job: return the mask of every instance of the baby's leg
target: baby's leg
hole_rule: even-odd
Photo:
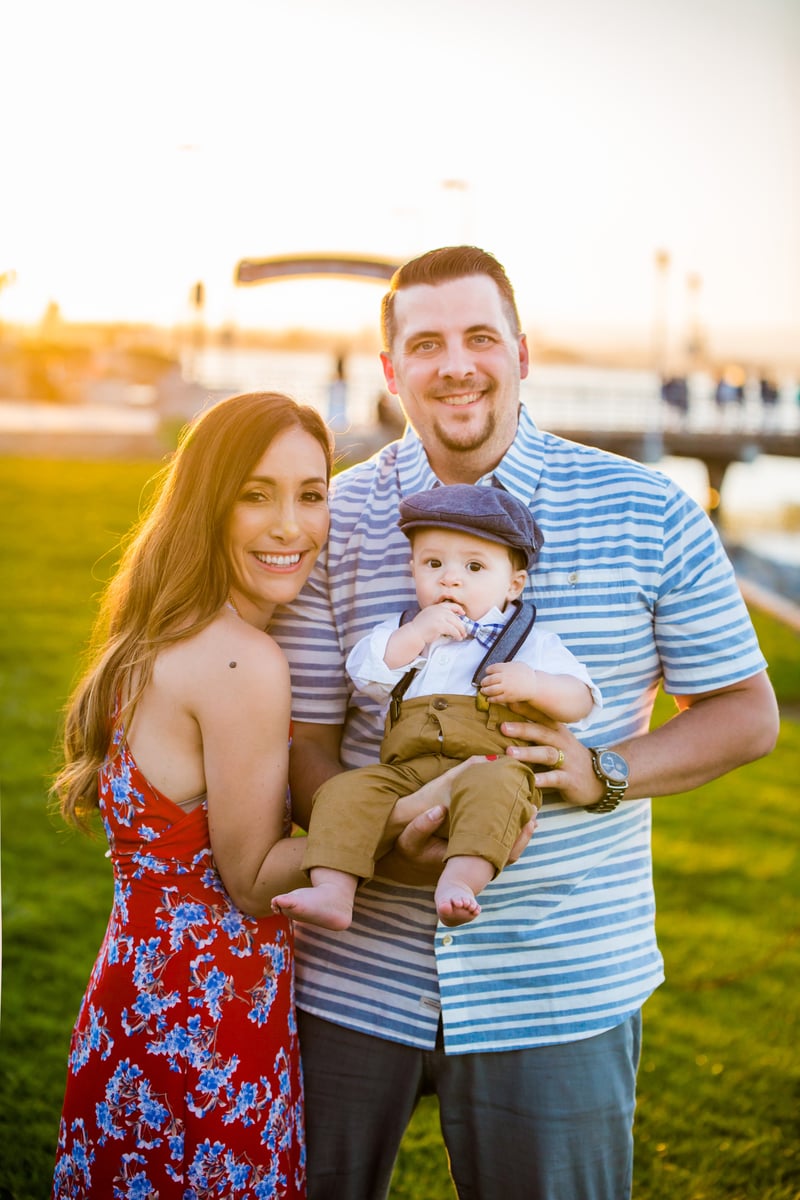
[[[275,913],[333,930],[343,930],[349,928],[352,920],[353,902],[359,880],[357,876],[325,867],[313,867],[310,872],[311,886],[273,897],[272,908]]]
[[[475,896],[489,883],[496,873],[493,865],[486,860],[476,856],[459,855],[449,858],[439,879],[434,898],[439,918],[445,925],[456,926],[473,920],[482,910]]]

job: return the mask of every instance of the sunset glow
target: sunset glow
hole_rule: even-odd
[[[795,0],[740,0],[735,6],[686,0],[531,0],[497,0],[490,8],[463,0],[367,2],[247,0],[122,4],[35,0],[13,8],[0,83],[5,118],[0,129],[0,275],[13,270],[16,279],[0,292],[0,320],[37,321],[52,300],[67,319],[185,321],[193,283],[204,282],[207,322],[273,328],[296,326],[354,329],[375,325],[380,284],[304,280],[243,290],[233,286],[239,258],[333,250],[405,258],[437,244],[468,240],[492,250],[510,271],[525,324],[555,334],[572,328],[646,331],[654,318],[657,251],[670,255],[664,305],[673,327],[694,317],[714,329],[762,330],[776,341],[800,340],[800,11]]]

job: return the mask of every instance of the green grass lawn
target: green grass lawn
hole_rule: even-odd
[[[654,833],[659,936],[667,967],[667,982],[647,1004],[637,1119],[635,1200],[797,1200],[800,1195],[798,1004],[800,949],[797,782],[800,769],[800,638],[761,614],[753,613],[784,712],[780,745],[771,757],[701,790],[655,803]],[[0,592],[0,799],[2,803],[3,978],[0,1036],[0,1200],[46,1200],[49,1190],[70,1030],[109,912],[112,882],[104,844],[70,833],[47,813],[46,795],[60,710],[78,670],[99,589],[115,565],[114,547],[135,516],[142,488],[154,469],[153,463],[90,463],[0,459],[0,552],[4,582]],[[392,1200],[452,1198],[433,1100],[419,1107],[402,1148],[392,1192]]]

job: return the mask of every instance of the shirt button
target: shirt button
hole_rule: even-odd
[[[568,583],[572,585],[576,584],[578,581],[578,572],[570,572],[567,577]]]
[[[448,701],[442,697],[438,697],[434,699],[432,705],[434,709],[440,711],[445,710],[448,706]]]
[[[451,945],[453,941],[453,936],[449,934],[445,934],[442,939],[442,945],[447,946]]]

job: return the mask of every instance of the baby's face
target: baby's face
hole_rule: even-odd
[[[507,546],[457,531],[433,527],[415,530],[412,543],[412,571],[420,608],[447,601],[454,604],[473,620],[480,620],[493,606],[503,610],[508,601],[519,596],[524,588],[526,573],[513,565]]]

